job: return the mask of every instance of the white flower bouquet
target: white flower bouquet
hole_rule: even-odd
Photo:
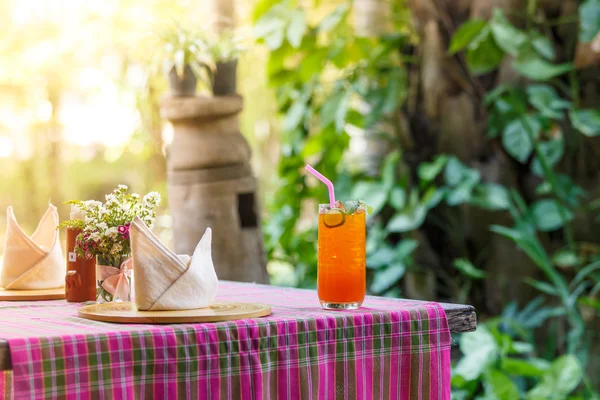
[[[137,194],[129,194],[126,185],[120,185],[110,194],[106,195],[106,203],[93,200],[83,201],[70,201],[66,204],[75,204],[85,215],[85,220],[71,220],[62,222],[58,228],[67,227],[78,228],[83,231],[77,236],[75,248],[78,257],[89,259],[96,256],[98,266],[121,270],[130,256],[131,252],[129,237],[129,229],[131,221],[138,215],[150,229],[153,225],[156,215],[154,209],[160,204],[161,196],[156,192],[151,192],[142,197]],[[107,274],[99,273],[97,268],[97,275],[105,275],[97,277],[98,283],[98,297],[108,302],[113,300],[115,288],[105,287],[104,282]],[[107,276],[115,275],[119,272],[114,272]]]

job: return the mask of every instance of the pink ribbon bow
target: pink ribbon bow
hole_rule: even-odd
[[[102,265],[97,265],[96,270],[97,280],[103,281],[102,286],[106,291],[112,295],[114,299],[119,298],[125,301],[129,301],[130,289],[130,285],[129,278],[131,277],[132,265],[132,257],[128,258],[121,264],[120,268]]]

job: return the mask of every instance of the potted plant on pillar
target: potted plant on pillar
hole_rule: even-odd
[[[214,73],[212,77],[212,90],[214,96],[224,96],[231,95],[236,93],[236,82],[237,62],[240,55],[244,48],[242,44],[242,37],[233,31],[229,31],[221,34],[208,44],[209,53],[215,64]]]
[[[161,63],[165,73],[168,75],[170,91],[173,96],[195,96],[198,79],[208,84],[214,68],[213,63],[208,53],[208,47],[204,36],[201,32],[197,32],[179,25],[178,24],[166,31],[159,36],[160,44],[162,51],[157,52],[155,59]]]

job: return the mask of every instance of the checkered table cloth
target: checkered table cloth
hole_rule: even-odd
[[[315,291],[221,281],[218,292],[218,300],[267,303],[273,306],[273,313],[268,317],[230,322],[176,325],[122,325],[97,322],[76,317],[78,305],[61,301],[21,302],[0,302],[0,338],[8,340],[13,364],[12,372],[0,373],[0,395],[8,399],[177,399],[424,399],[450,399],[450,352],[451,338],[444,310],[436,303],[368,297],[360,310],[344,312],[321,310]]]

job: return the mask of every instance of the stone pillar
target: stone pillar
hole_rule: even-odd
[[[238,115],[244,106],[241,95],[212,97],[165,97],[161,103],[161,117],[173,123],[174,137],[167,156],[169,205],[173,217],[174,251],[179,254],[192,254],[207,226],[213,229],[213,259],[219,279],[264,283],[268,282],[255,179],[252,175],[250,164],[251,149],[239,130]]]

